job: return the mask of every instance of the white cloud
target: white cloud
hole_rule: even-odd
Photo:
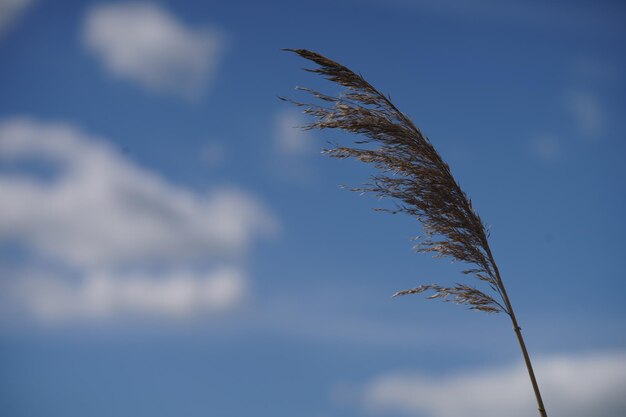
[[[596,136],[600,134],[604,131],[606,121],[604,111],[600,102],[594,94],[584,91],[572,91],[567,98],[567,104],[570,111],[574,117],[576,122],[583,133],[590,136]]]
[[[41,123],[28,119],[13,119],[0,123],[0,162],[17,168],[0,172],[0,241],[13,242],[22,245],[39,258],[79,272],[86,281],[73,290],[66,284],[51,284],[50,289],[61,297],[86,296],[109,275],[110,306],[124,306],[115,299],[124,298],[135,286],[123,284],[117,269],[160,267],[178,271],[188,265],[240,261],[255,237],[271,235],[277,231],[277,224],[272,215],[253,197],[243,191],[224,189],[202,194],[172,184],[152,172],[135,165],[108,143],[87,135],[68,125]],[[19,167],[19,162],[37,161],[55,165],[54,174],[41,178]],[[199,277],[192,279],[170,278],[171,288],[214,288]],[[168,301],[158,302],[160,286],[150,287],[143,284],[147,289],[147,300],[135,299],[140,305],[143,301],[168,311]],[[93,276],[95,271],[100,271],[97,280]],[[84,299],[73,304],[83,305]],[[55,306],[63,303],[51,301]],[[220,301],[212,300],[214,306]]]
[[[536,415],[536,404],[525,369],[517,365],[439,376],[431,376],[424,374],[395,373],[377,378],[365,387],[363,399],[364,405],[372,411],[380,413],[398,413],[431,417],[502,417],[523,417]],[[615,417],[626,415],[626,398],[623,394],[623,388],[626,384],[626,353],[608,353],[604,354],[557,356],[542,358],[536,361],[535,367],[548,413],[553,417]]]
[[[33,0],[0,0],[0,36],[2,36],[5,32],[9,30],[12,25],[20,18],[25,11],[33,2]]]
[[[58,164],[60,173],[52,180],[41,181],[23,173],[16,175],[0,174],[0,194],[4,196],[0,209],[0,236],[14,238],[37,250],[40,254],[60,259],[72,265],[95,267],[154,260],[176,261],[209,257],[235,256],[241,253],[255,236],[272,233],[276,228],[276,223],[268,212],[256,199],[241,191],[225,189],[202,195],[171,184],[153,173],[133,164],[108,144],[86,135],[68,125],[39,123],[26,119],[8,121],[0,124],[0,158],[5,161],[38,158]]]
[[[166,11],[151,3],[133,2],[100,5],[93,7],[88,13],[84,23],[83,38],[86,45],[102,62],[106,68],[115,76],[136,82],[149,89],[176,94],[190,98],[198,97],[214,75],[218,58],[222,44],[222,35],[207,27],[189,28]]]
[[[78,318],[106,318],[117,315],[132,314],[157,315],[180,317],[186,317],[195,313],[209,312],[213,313],[228,310],[240,304],[246,295],[247,283],[242,271],[234,268],[223,268],[209,273],[197,273],[186,271],[176,271],[163,274],[138,274],[99,272],[93,273],[76,282],[52,275],[35,274],[22,280],[14,291],[21,296],[27,307],[40,318],[48,322]]]

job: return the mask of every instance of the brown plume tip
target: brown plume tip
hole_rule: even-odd
[[[451,171],[430,142],[405,114],[361,76],[342,65],[320,54],[304,49],[285,49],[318,65],[305,71],[317,74],[344,88],[338,95],[329,95],[307,88],[297,87],[319,101],[314,104],[281,98],[301,108],[313,120],[304,129],[337,129],[356,134],[358,138],[352,146],[335,146],[324,151],[333,158],[353,158],[372,165],[377,171],[364,186],[352,190],[372,193],[379,197],[391,198],[397,207],[389,212],[407,214],[422,222],[425,237],[419,239],[415,249],[419,252],[430,252],[436,257],[445,257],[473,265],[463,273],[475,276],[502,299],[500,278],[488,244],[486,228],[466,195],[452,176]],[[431,297],[468,305],[472,309],[490,312],[508,311],[501,303],[478,289],[465,286],[442,287],[432,284],[398,292],[394,296],[420,293],[427,290],[436,291]]]

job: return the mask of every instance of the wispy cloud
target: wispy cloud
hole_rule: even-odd
[[[393,373],[376,378],[365,386],[362,398],[364,407],[376,413],[396,413],[434,417],[502,417],[521,417],[536,414],[535,402],[525,369],[516,365],[436,376],[422,373]],[[626,414],[626,399],[623,394],[623,388],[626,384],[626,354],[620,352],[545,357],[536,361],[536,367],[549,416],[560,417],[616,417]]]
[[[275,114],[275,133],[274,138],[276,150],[280,153],[292,157],[298,157],[307,154],[311,149],[311,141],[310,134],[306,131],[304,131],[300,128],[307,123],[300,113],[291,109],[284,109]]]
[[[78,281],[70,281],[57,276],[39,272],[22,278],[15,289],[28,309],[47,322],[52,322],[69,319],[83,319],[106,318],[129,314],[186,317],[192,314],[206,312],[213,313],[228,310],[240,304],[247,294],[247,283],[243,271],[235,268],[222,268],[210,272],[196,273],[189,271],[176,271],[164,273],[123,273],[97,272],[88,274]]]
[[[188,27],[166,11],[151,3],[133,2],[98,5],[90,10],[85,19],[83,31],[83,39],[85,44],[100,60],[108,71],[117,77],[136,82],[149,89],[191,98],[200,96],[209,82],[214,77],[222,43],[222,36],[215,30],[207,27],[195,28]]]
[[[297,111],[289,108],[280,110],[274,114],[273,130],[274,158],[273,168],[279,172],[280,177],[299,182],[308,180],[311,176],[311,169],[307,162],[307,157],[313,154],[313,139],[309,131],[303,131],[301,127],[306,124],[306,119]]]
[[[195,278],[180,279],[172,277],[190,265],[213,263],[240,263],[248,246],[258,237],[276,233],[277,222],[265,207],[251,195],[235,189],[223,189],[208,193],[199,193],[172,184],[156,174],[134,164],[107,142],[90,136],[69,125],[42,123],[29,119],[12,119],[0,123],[0,162],[18,167],[0,172],[0,194],[4,197],[0,209],[0,240],[21,245],[40,260],[56,263],[77,272],[84,280],[76,289],[55,284],[51,287],[60,297],[83,296],[110,277],[107,288],[111,306],[120,306],[117,297],[127,301],[126,293],[137,285],[142,285],[159,300],[160,285],[182,288],[214,288],[204,280],[209,272],[202,270],[194,272]],[[125,286],[118,270],[128,269],[139,270],[144,276],[151,275],[146,269],[163,267],[173,272],[152,287],[137,277],[131,287]],[[39,161],[53,166],[54,172],[41,177],[26,169],[19,169],[19,163],[25,161]],[[151,303],[168,310],[167,301]],[[99,280],[91,279],[96,271]],[[77,306],[85,301],[77,300]]]
[[[0,0],[0,37],[9,30],[11,26],[15,24],[27,9],[27,8],[33,4],[33,0]]]
[[[545,161],[552,161],[559,158],[562,152],[560,140],[556,135],[546,133],[542,133],[534,136],[531,140],[531,149],[534,155],[538,158]]]
[[[597,96],[587,91],[572,91],[566,96],[568,108],[581,132],[585,135],[595,137],[604,132],[606,123],[606,119],[604,110]]]

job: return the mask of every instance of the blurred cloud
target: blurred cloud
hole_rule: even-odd
[[[0,212],[0,234],[18,239],[42,254],[61,259],[73,265],[92,266],[113,265],[151,260],[180,260],[222,256],[235,256],[241,253],[255,236],[271,234],[276,230],[276,222],[266,209],[250,195],[234,189],[223,189],[204,196],[176,186],[125,159],[122,154],[105,142],[89,136],[68,125],[40,123],[30,119],[15,119],[0,123],[0,158],[6,161],[37,158],[58,164],[59,174],[50,181],[39,181],[26,174],[0,176],[0,192],[4,197]]]
[[[300,128],[306,124],[306,122],[300,113],[291,109],[283,109],[276,113],[275,120],[275,130],[274,141],[277,151],[285,156],[294,157],[302,156],[308,153],[311,149],[311,139],[308,131],[304,131]]]
[[[83,42],[101,61],[107,70],[117,77],[136,82],[149,89],[177,95],[188,98],[195,98],[200,96],[208,83],[214,77],[222,43],[222,36],[216,31],[207,27],[189,28],[166,11],[154,4],[141,2],[131,2],[99,5],[92,7],[85,18],[83,30]]]
[[[506,366],[502,367],[438,376],[434,376],[418,373],[393,373],[376,378],[365,387],[362,398],[363,405],[373,412],[396,413],[434,417],[502,417],[521,417],[536,414],[535,401],[526,371],[522,366]],[[623,388],[626,384],[626,353],[608,353],[567,355],[539,358],[535,366],[545,403],[550,416],[559,417],[614,417],[626,414],[626,398],[623,394]]]
[[[598,98],[593,94],[587,91],[571,91],[566,98],[569,111],[571,112],[579,128],[585,135],[592,136],[597,136],[603,132],[605,128],[606,120],[604,111]]]
[[[103,318],[122,314],[156,314],[165,316],[184,317],[194,313],[223,311],[236,307],[245,297],[247,290],[247,282],[242,271],[234,268],[223,268],[207,273],[197,273],[186,271],[179,271],[157,274],[113,274],[106,272],[98,272],[90,274],[77,282],[69,281],[58,276],[36,273],[21,280],[16,290],[32,312],[45,321],[56,321],[76,318],[80,319]]]
[[[291,181],[302,182],[311,179],[311,169],[306,160],[311,155],[313,138],[309,131],[305,131],[301,129],[307,122],[298,110],[290,109],[282,109],[275,113],[273,126],[274,160],[273,168],[277,170],[281,178],[286,178]]]
[[[558,158],[561,154],[561,145],[559,139],[556,135],[543,133],[535,136],[531,141],[531,146],[533,154],[540,159],[547,161],[552,161]]]
[[[9,30],[12,25],[16,23],[26,10],[33,2],[33,0],[0,0],[0,37]]]
[[[50,290],[62,299],[75,295],[81,297],[102,286],[106,275],[112,276],[107,288],[110,306],[126,306],[118,299],[142,302],[168,310],[168,300],[160,300],[160,284],[150,287],[141,278],[124,285],[115,270],[121,268],[143,268],[157,265],[176,269],[195,262],[240,262],[247,248],[256,237],[272,235],[277,231],[277,221],[261,203],[245,192],[233,189],[223,189],[204,194],[181,188],[134,164],[106,142],[90,136],[69,125],[37,122],[31,119],[17,118],[0,122],[0,161],[7,167],[12,165],[18,168],[0,171],[0,193],[3,197],[0,207],[0,241],[19,243],[40,258],[79,271],[86,281],[76,288],[50,283]],[[167,278],[162,284],[189,290],[213,288],[203,277],[192,278]],[[19,163],[37,161],[54,165],[52,173],[36,176],[33,170],[19,169]],[[147,288],[147,301],[126,296],[138,285]],[[90,277],[95,271],[103,271],[97,280]],[[64,304],[53,300],[51,306]],[[41,300],[34,292],[33,300]],[[198,301],[188,299],[192,305]]]

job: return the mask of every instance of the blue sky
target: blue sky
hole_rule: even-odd
[[[414,219],[373,212],[383,202],[343,190],[338,184],[359,185],[372,174],[368,166],[325,158],[318,151],[329,141],[351,139],[334,132],[302,132],[294,128],[307,120],[275,96],[302,98],[293,88],[300,84],[335,93],[336,88],[299,69],[308,64],[279,48],[308,48],[347,65],[387,94],[429,136],[491,230],[491,244],[533,357],[550,417],[617,417],[625,414],[626,354],[623,253],[626,171],[624,164],[626,8],[621,2],[594,1],[547,2],[430,0],[280,2],[164,1],[157,2],[0,0],[0,415],[15,416],[181,416],[258,417],[414,416],[419,417],[529,416],[536,410],[508,317],[465,311],[463,307],[413,298],[391,299],[391,293],[426,282],[452,283],[462,279],[461,266],[412,252],[410,238],[422,232]]]

